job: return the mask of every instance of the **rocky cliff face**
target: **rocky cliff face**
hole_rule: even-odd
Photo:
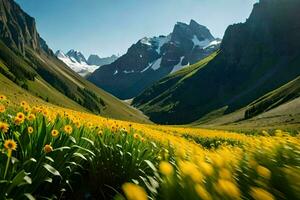
[[[35,24],[35,20],[24,12],[22,10],[17,4],[11,3],[11,0],[0,0],[0,36],[2,40],[9,46],[15,49],[20,51],[24,56],[25,52],[25,46],[28,46],[35,50],[40,49],[40,38],[37,32]]]
[[[120,98],[125,99],[133,98],[155,82],[167,75],[173,72],[177,71],[190,64],[192,64],[207,56],[218,49],[220,44],[220,40],[214,38],[206,27],[200,25],[193,20],[191,20],[190,24],[180,23],[180,22],[175,25],[172,33],[167,36],[162,36],[150,38],[143,38],[129,48],[126,54],[122,56],[110,65],[106,65],[101,67],[88,77],[88,79],[100,87]]]
[[[259,3],[255,4],[250,17],[246,22],[229,26],[222,41],[220,53],[206,66],[198,71],[182,83],[173,92],[165,91],[164,95],[158,96],[151,96],[155,92],[150,89],[137,98],[139,100],[135,102],[137,106],[144,107],[141,103],[144,94],[146,98],[150,95],[152,100],[147,105],[147,111],[145,110],[152,120],[161,123],[186,123],[194,121],[213,111],[217,110],[221,108],[226,108],[225,114],[234,111],[248,104],[258,98],[284,84],[294,79],[300,75],[300,20],[300,1],[296,0],[261,0]],[[166,109],[157,113],[158,108],[167,106],[167,105],[173,105]]]

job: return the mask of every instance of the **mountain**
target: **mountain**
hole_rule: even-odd
[[[297,78],[300,74],[300,21],[295,19],[300,19],[300,1],[296,0],[261,0],[254,5],[252,13],[245,23],[235,24],[228,27],[223,38],[220,50],[217,56],[204,67],[190,74],[182,81],[171,76],[163,79],[134,99],[133,104],[149,116],[151,120],[158,123],[179,124],[190,123],[217,112],[221,115],[231,113],[240,109],[270,92]],[[255,108],[248,117],[253,117],[252,113],[256,113]],[[168,81],[168,87],[164,86],[166,78]],[[258,114],[262,110],[258,109]]]
[[[220,44],[220,40],[214,38],[206,27],[199,24],[193,20],[188,24],[179,22],[175,26],[172,33],[167,36],[162,36],[150,38],[143,38],[129,48],[126,54],[125,54],[109,65],[105,65],[93,72],[88,78],[93,83],[116,96],[122,99],[129,99],[135,97],[148,87],[160,79],[173,72],[175,72],[185,67],[186,65],[195,63],[218,49]]]
[[[97,55],[91,54],[93,55],[90,55],[87,61],[88,64],[91,65],[101,66],[110,64],[114,62],[114,61],[118,59],[118,56],[114,55],[113,55],[109,57],[105,57],[101,58]]]
[[[31,17],[22,10],[19,5],[12,0],[0,0],[0,71],[1,91],[11,96],[20,94],[16,91],[21,91],[26,95],[33,95],[51,103],[69,108],[100,114],[104,116],[133,121],[145,122],[147,119],[137,111],[97,87],[84,79],[74,72],[54,55],[52,51],[38,33],[36,27],[34,18]],[[9,91],[6,87],[12,88]]]
[[[74,71],[83,77],[95,71],[95,70],[100,67],[96,65],[91,65],[87,63],[87,61],[83,55],[83,54],[78,51],[72,50],[68,51],[65,55],[62,51],[58,50],[55,54],[59,60],[60,59],[62,61]]]

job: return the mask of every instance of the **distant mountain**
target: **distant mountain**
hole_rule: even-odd
[[[58,58],[71,68],[74,71],[80,75],[84,77],[95,71],[95,70],[104,65],[110,64],[115,61],[118,57],[114,55],[110,57],[105,58],[101,58],[97,55],[90,55],[87,61],[85,57],[80,51],[72,50],[74,49],[70,50],[66,53],[66,54],[60,50],[58,50],[55,54]]]
[[[110,64],[114,62],[114,61],[118,59],[118,56],[114,55],[113,55],[109,57],[105,57],[101,58],[97,55],[92,55],[94,54],[90,55],[87,61],[88,64],[91,65],[101,66]]]
[[[65,55],[62,51],[58,50],[55,54],[59,60],[60,59],[62,61],[74,71],[83,77],[95,71],[95,70],[100,67],[96,65],[91,65],[87,64],[87,62],[83,54],[78,51],[72,50],[68,51]]]
[[[73,49],[72,49],[66,53],[66,57],[67,56],[75,61],[79,63],[87,63],[87,61],[83,54],[80,52]]]
[[[8,85],[1,85],[1,91],[15,93],[13,92],[22,90],[44,100],[57,105],[74,109],[87,111],[103,115],[109,117],[114,117],[120,119],[136,121],[145,121],[145,119],[139,112],[100,89],[95,86],[78,75],[57,58],[38,33],[36,27],[34,18],[31,17],[22,10],[19,5],[12,0],[0,0],[0,77],[1,83],[5,83],[9,82],[9,90],[7,90]],[[78,55],[79,61],[85,61]]]
[[[248,105],[268,93],[297,78],[300,74],[300,21],[295,19],[300,19],[300,0],[261,0],[256,3],[250,16],[246,22],[229,26],[226,31],[222,42],[220,51],[216,57],[203,67],[185,76],[183,80],[171,75],[163,79],[134,99],[133,104],[144,111],[154,122],[166,124],[179,124],[190,123],[212,114],[218,111],[223,115],[233,112]],[[243,116],[248,118],[265,111],[270,106],[274,105],[272,99],[266,102],[260,100],[261,104],[254,103]]]
[[[183,68],[189,64],[193,64],[198,61],[207,56],[218,49],[221,42],[220,40],[214,38],[206,27],[199,24],[193,20],[191,20],[190,24],[181,23],[177,23],[174,28],[172,33],[167,36],[162,36],[150,38],[143,38],[129,48],[126,54],[117,59],[116,61],[109,65],[105,65],[98,69],[89,76],[88,79],[89,80],[105,90],[122,99],[129,99],[135,97],[145,89],[150,86],[155,82],[169,74],[177,71]]]

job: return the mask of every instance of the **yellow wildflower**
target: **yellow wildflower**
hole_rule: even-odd
[[[213,174],[214,170],[213,168],[209,163],[205,162],[200,162],[199,165],[200,168],[203,173],[207,176],[211,176]]]
[[[0,101],[5,101],[7,98],[5,95],[0,95]]]
[[[0,105],[0,113],[4,113],[6,110],[5,106],[1,104]]]
[[[26,101],[22,101],[20,104],[22,108],[23,107],[24,108],[28,106],[28,103]]]
[[[174,170],[173,171],[173,167],[169,162],[163,161],[161,162],[160,162],[159,166],[159,170],[163,175],[168,176],[172,175]]]
[[[53,147],[50,145],[45,145],[44,150],[45,153],[49,153],[53,151]]]
[[[252,197],[256,200],[275,200],[275,197],[267,191],[261,188],[256,187],[252,187],[251,190],[250,194],[251,194]]]
[[[33,127],[28,127],[27,129],[29,134],[32,134],[34,130]]]
[[[123,190],[127,199],[130,200],[147,200],[148,198],[146,193],[144,189],[141,187],[135,184],[131,183],[125,183],[122,187]]]
[[[72,134],[73,130],[72,126],[71,125],[67,125],[64,127],[64,131],[68,134]]]
[[[224,168],[220,170],[219,173],[219,177],[222,179],[231,180],[232,176],[231,177],[231,172],[227,169]]]
[[[0,131],[3,133],[7,133],[9,129],[9,125],[7,123],[1,122],[0,123]]]
[[[271,171],[265,167],[264,167],[260,165],[256,168],[256,170],[258,174],[259,175],[264,178],[266,179],[270,179],[271,175]]]
[[[5,149],[12,151],[12,150],[16,150],[17,146],[17,144],[14,140],[8,139],[9,140],[5,140],[4,145]]]
[[[203,178],[203,176],[195,164],[187,161],[180,161],[179,163],[179,167],[182,174],[184,176],[190,177],[194,182],[198,183],[202,182]]]
[[[204,187],[198,184],[195,186],[195,189],[199,197],[203,200],[212,200],[212,197],[211,196]]]
[[[52,130],[51,133],[52,137],[57,137],[59,135],[59,131],[57,130]]]
[[[36,117],[35,116],[34,114],[29,114],[29,116],[27,117],[29,121],[34,121]]]
[[[227,180],[221,179],[220,179],[217,184],[217,190],[221,195],[225,195],[234,199],[239,199],[240,197],[240,191],[238,187],[232,182]]]

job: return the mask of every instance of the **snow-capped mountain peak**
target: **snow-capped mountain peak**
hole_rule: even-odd
[[[70,50],[66,55],[63,51],[59,50],[58,50],[55,55],[58,56],[56,57],[62,61],[74,71],[80,75],[82,76],[86,76],[88,74],[94,72],[97,68],[98,70],[99,66],[93,65],[88,65],[86,60],[82,53],[78,52],[80,51]]]
[[[79,51],[72,49],[71,50],[67,52],[66,57],[67,55],[70,59],[71,57],[74,62],[74,60],[77,61],[79,63],[85,63],[86,65],[87,61],[83,54]]]

